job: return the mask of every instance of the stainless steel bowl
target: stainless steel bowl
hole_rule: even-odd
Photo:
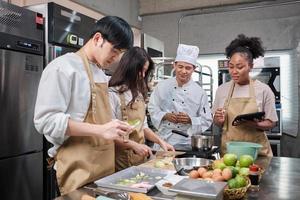
[[[188,174],[191,170],[196,169],[200,167],[207,166],[211,164],[212,164],[212,160],[207,159],[203,158],[176,158],[172,161],[176,170],[179,175],[188,175]]]

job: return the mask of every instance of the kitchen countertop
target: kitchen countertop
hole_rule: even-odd
[[[298,158],[277,157],[269,158],[263,157],[259,157],[256,162],[265,169],[263,176],[260,183],[260,190],[257,192],[248,192],[245,200],[268,200],[272,199],[276,200],[285,199],[299,199],[300,195],[300,159]],[[92,196],[95,194],[90,190],[81,188],[66,195],[58,197],[54,200],[79,200],[83,194],[88,194]],[[153,197],[153,199],[173,199],[163,195],[156,189],[149,192],[148,195]]]

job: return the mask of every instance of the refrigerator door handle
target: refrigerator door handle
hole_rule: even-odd
[[[5,58],[4,51],[2,50],[0,50],[0,84],[1,82],[0,87],[0,102],[2,101],[4,93],[5,81]]]

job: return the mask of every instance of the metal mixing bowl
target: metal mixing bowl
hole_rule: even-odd
[[[207,159],[203,158],[176,158],[172,161],[176,170],[179,175],[188,175],[188,174],[191,170],[196,169],[200,167],[208,166],[212,164],[212,160]]]

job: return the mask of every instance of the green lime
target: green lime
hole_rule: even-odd
[[[254,160],[252,156],[248,155],[241,155],[239,159],[240,167],[249,167],[252,163],[253,165]]]
[[[233,178],[228,181],[228,185],[229,189],[237,188],[238,187],[237,182],[235,178]]]
[[[249,168],[245,167],[243,167],[239,169],[239,175],[244,176],[248,176],[249,174]]]
[[[245,177],[239,175],[238,174],[235,178],[237,186],[237,188],[244,187],[247,185],[247,181]]]
[[[235,166],[235,165],[237,161],[237,155],[229,153],[226,153],[223,158],[224,162],[227,166]]]
[[[234,178],[238,173],[239,175],[239,168],[233,166],[229,166],[230,170],[231,168],[232,174],[232,178]]]

